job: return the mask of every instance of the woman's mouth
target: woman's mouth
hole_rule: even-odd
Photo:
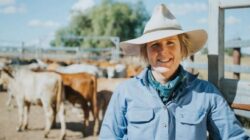
[[[160,63],[168,63],[173,59],[157,59],[157,62]]]
[[[158,66],[169,67],[174,63],[174,59],[173,58],[169,58],[167,59],[157,59],[157,62],[156,63]]]

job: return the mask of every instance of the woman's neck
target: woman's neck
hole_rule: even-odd
[[[152,70],[153,77],[154,77],[156,81],[161,82],[159,83],[164,84],[171,80],[174,76],[175,78],[175,76],[178,71],[178,67],[177,70],[173,73],[165,72],[167,73],[161,73],[153,69]]]
[[[154,70],[152,70],[152,73],[156,81],[161,82],[159,83],[163,84],[167,83],[169,78],[168,78],[164,76],[163,75],[163,74]]]

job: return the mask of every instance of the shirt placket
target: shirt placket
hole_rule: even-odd
[[[167,105],[163,105],[160,111],[160,116],[158,128],[157,130],[159,130],[155,133],[157,133],[156,136],[156,138],[154,139],[159,140],[168,140],[169,138],[169,133],[168,135],[169,129],[169,115]]]

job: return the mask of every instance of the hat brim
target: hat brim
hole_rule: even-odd
[[[140,47],[146,46],[145,45],[145,44],[153,41],[169,37],[182,34],[187,34],[192,45],[191,47],[192,47],[191,52],[189,52],[188,56],[189,56],[195,53],[201,49],[205,44],[207,40],[207,35],[206,31],[202,29],[198,29],[198,30],[187,31],[177,30],[161,30],[148,33],[141,36],[137,38],[125,41],[120,43],[120,47],[122,48],[123,52],[125,55],[134,56],[140,55]]]

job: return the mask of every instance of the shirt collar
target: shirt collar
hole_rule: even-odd
[[[136,76],[136,79],[140,80],[143,85],[145,86],[149,86],[149,83],[147,79],[148,74],[147,76],[148,72],[147,72],[150,68],[150,66],[148,66],[145,68],[144,69],[140,74]]]
[[[147,79],[148,73],[147,71],[150,69],[150,66],[147,66],[140,74],[135,77],[136,79],[140,80],[141,83],[145,86],[149,86],[149,83]],[[188,72],[184,69],[183,68],[184,72],[183,71],[184,75],[186,78],[185,82],[186,86],[188,86],[196,79],[197,79],[198,74],[195,75]]]

